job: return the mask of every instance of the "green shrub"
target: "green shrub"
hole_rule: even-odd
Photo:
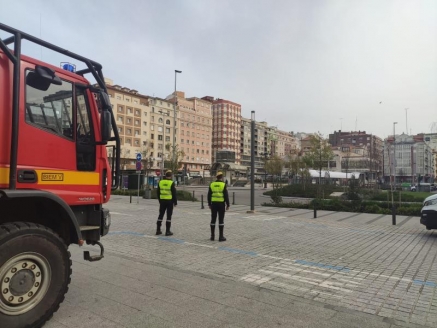
[[[193,199],[192,193],[182,190],[177,190],[177,196],[178,200],[183,201],[197,201],[197,198],[193,197],[195,198]],[[131,195],[133,196],[137,196],[138,192],[137,190],[120,190],[118,189],[114,191],[113,190],[112,195],[122,195],[127,196]],[[151,198],[153,199],[157,199],[157,190],[152,188],[151,193]],[[142,197],[144,194],[144,190],[140,188],[139,195]]]

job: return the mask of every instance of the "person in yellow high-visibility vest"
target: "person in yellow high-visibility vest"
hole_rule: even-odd
[[[223,173],[219,171],[216,176],[218,179],[210,184],[207,198],[208,200],[208,205],[211,210],[211,221],[210,225],[211,231],[211,236],[210,240],[215,240],[215,229],[217,214],[219,218],[219,242],[226,241],[226,239],[223,234],[224,228],[224,224],[225,210],[228,210],[230,206],[228,192],[226,184],[223,180]]]
[[[165,212],[167,212],[166,230],[165,235],[170,236],[174,234],[170,231],[171,225],[171,220],[174,206],[177,206],[177,195],[175,185],[172,179],[172,171],[168,170],[165,174],[165,178],[160,181],[159,182],[157,190],[157,196],[160,205],[159,210],[159,216],[157,222],[157,228],[156,235],[162,235],[161,227],[163,219]]]

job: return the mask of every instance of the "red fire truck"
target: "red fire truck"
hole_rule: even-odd
[[[88,250],[84,252],[84,260],[95,261],[102,259],[104,250],[99,238],[108,233],[111,221],[109,211],[101,206],[109,200],[111,192],[118,184],[120,157],[120,140],[100,64],[8,26],[0,24],[0,30],[9,33],[9,37],[0,41],[0,327],[17,328],[42,326],[59,307],[68,289],[71,272],[71,262],[68,248],[69,244],[86,244],[99,246],[100,255],[91,256]],[[27,41],[66,56],[75,63],[82,65],[83,69],[75,71],[75,65],[67,64],[60,68],[21,54],[22,40]],[[107,147],[112,147],[112,165],[108,162]],[[90,73],[96,82],[92,84],[83,77]]]

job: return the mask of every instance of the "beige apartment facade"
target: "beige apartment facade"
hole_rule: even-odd
[[[154,98],[145,95],[139,94],[137,90],[131,89],[118,85],[114,85],[111,80],[107,79],[106,83],[120,137],[121,149],[121,170],[136,170],[136,154],[141,153],[143,157],[143,164],[148,166],[152,170],[151,175],[159,175],[158,171],[162,168],[163,160],[169,157],[169,151],[164,151],[165,144],[170,143],[174,135],[173,128],[174,120],[172,103],[164,99]],[[109,149],[109,157],[113,156]]]
[[[178,149],[184,153],[182,160],[182,167],[189,175],[197,175],[208,176],[211,163],[212,114],[211,113],[211,102],[207,100],[195,97],[185,98],[185,93],[180,91],[176,91],[178,116],[177,128],[177,132],[176,136]],[[166,98],[169,102],[174,103],[175,99],[174,92]]]

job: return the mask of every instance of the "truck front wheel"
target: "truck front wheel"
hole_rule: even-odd
[[[59,236],[47,227],[27,222],[14,222],[0,225],[0,320],[1,326],[12,328],[32,327],[41,327],[53,314],[59,307],[68,289],[71,272],[71,264],[70,255],[65,244]]]

